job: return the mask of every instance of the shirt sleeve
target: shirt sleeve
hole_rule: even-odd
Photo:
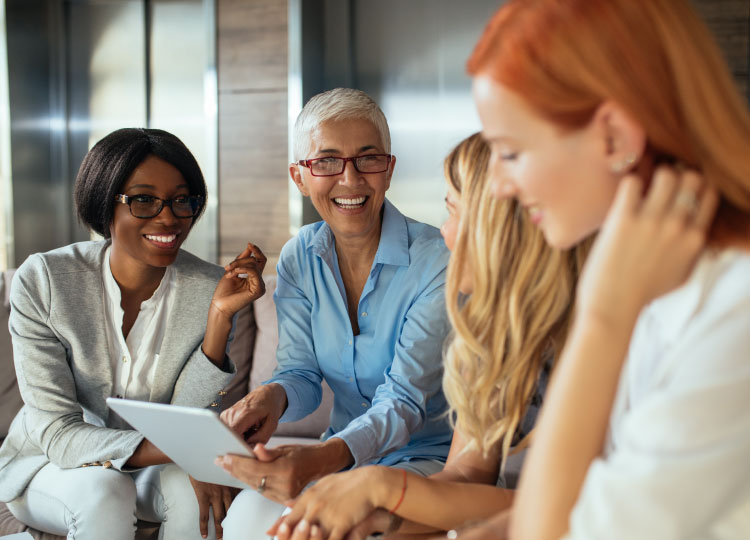
[[[353,420],[342,430],[335,435],[345,441],[355,460],[354,466],[359,466],[377,459],[390,452],[406,445],[414,433],[424,426],[427,414],[427,402],[441,390],[442,376],[442,346],[449,327],[445,307],[444,291],[445,277],[445,259],[436,257],[431,267],[421,270],[426,282],[421,292],[408,311],[395,351],[391,366],[386,370],[384,383],[377,388],[370,408],[362,415]]]
[[[320,404],[322,397],[322,374],[317,361],[311,329],[311,316],[312,306],[304,291],[296,284],[300,275],[298,260],[293,252],[287,255],[283,251],[277,267],[277,282],[274,298],[278,322],[279,339],[277,351],[277,367],[272,378],[263,384],[278,383],[285,389],[288,406],[279,421],[283,422],[296,421],[314,412]]]
[[[645,397],[632,406],[620,419],[621,424],[614,431],[615,450],[607,457],[594,461],[589,469],[578,501],[571,515],[568,540],[598,539],[627,540],[635,538],[657,538],[664,540],[714,537],[710,532],[714,524],[744,504],[746,513],[750,503],[750,358],[750,301],[745,297],[718,316],[710,317],[687,327],[681,340],[667,352],[678,367],[668,380],[652,377]],[[743,532],[729,532],[727,538],[746,537],[748,524],[745,514]],[[729,516],[725,524],[731,528],[738,524]]]
[[[29,441],[40,449],[51,462],[62,468],[75,468],[87,463],[111,460],[115,467],[121,468],[144,438],[137,431],[120,430],[96,426],[84,421],[82,407],[78,401],[74,377],[69,364],[65,346],[49,324],[50,302],[50,284],[45,265],[39,257],[32,257],[17,271],[11,291],[11,312],[9,322],[19,389],[25,404],[22,412],[25,431]]]

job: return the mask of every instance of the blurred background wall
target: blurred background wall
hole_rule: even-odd
[[[290,126],[305,101],[315,93],[338,86],[360,87],[377,99],[389,119],[397,165],[389,197],[406,215],[438,225],[444,217],[442,158],[455,143],[479,127],[463,64],[489,16],[501,2],[490,0],[1,0],[5,32],[0,49],[0,234],[0,265],[18,266],[29,253],[51,249],[88,236],[75,221],[70,194],[75,173],[85,152],[101,136],[118,127],[137,125],[170,129],[183,139],[197,156],[209,183],[211,207],[189,239],[188,250],[220,263],[233,259],[249,240],[263,247],[273,265],[284,242],[303,224],[318,219],[312,206],[300,197],[288,178]],[[715,34],[743,95],[749,96],[750,0],[692,0]]]

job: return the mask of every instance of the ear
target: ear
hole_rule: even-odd
[[[387,174],[386,187],[386,191],[389,189],[392,177],[396,162],[396,156],[392,156]]]
[[[303,196],[308,197],[309,193],[303,179],[302,174],[300,170],[300,165],[292,162],[289,166],[289,173],[291,178]]]
[[[647,141],[645,131],[639,122],[633,119],[627,111],[614,101],[607,100],[600,105],[595,114],[593,120],[597,132],[601,138],[603,157],[609,168],[613,173],[618,175],[627,173],[638,163],[643,155]]]

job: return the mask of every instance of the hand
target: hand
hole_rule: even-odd
[[[248,243],[244,251],[238,255],[236,259],[224,267],[226,272],[217,285],[211,303],[211,310],[217,310],[230,320],[240,310],[251,302],[261,297],[265,292],[265,285],[261,276],[267,261],[266,257],[259,248],[252,243]]]
[[[286,393],[282,385],[272,383],[267,385],[262,385],[251,392],[232,406],[221,413],[221,420],[250,443],[259,442],[263,443],[267,442],[276,430],[279,420],[287,406]]]
[[[341,539],[370,516],[379,504],[374,494],[383,490],[376,488],[383,484],[380,467],[370,466],[330,475],[323,478],[309,488],[293,502],[292,511],[278,520],[266,533],[271,536],[277,536],[279,540],[306,540],[312,536],[312,532],[320,533],[321,537],[336,540]],[[360,527],[359,534],[365,532]]]
[[[378,533],[384,533],[386,534],[395,533],[396,520],[401,524],[401,518],[393,514],[382,508],[377,508],[370,513],[366,518],[349,531],[345,540],[366,540],[368,537]]]
[[[239,490],[219,485],[201,482],[189,476],[189,478],[196,495],[199,506],[199,527],[202,537],[206,538],[208,534],[208,527],[209,509],[213,508],[213,515],[217,540],[223,539],[223,531],[221,524],[232,502]]]
[[[642,182],[632,174],[621,181],[615,200],[589,256],[579,284],[577,310],[581,316],[598,318],[616,327],[634,324],[642,308],[656,298],[681,285],[687,278],[703,248],[718,202],[716,191],[706,185],[701,176],[693,171],[676,172],[675,168],[659,167],[655,172],[651,187],[646,195],[642,196]]]
[[[266,448],[263,444],[256,444],[253,449],[255,458],[232,455],[223,456],[216,459],[216,463],[235,477],[252,487],[257,489],[265,478],[262,494],[266,497],[282,504],[288,504],[311,481],[341,469],[351,463],[353,459],[344,441],[334,438],[324,443],[313,445],[286,445],[271,449]]]

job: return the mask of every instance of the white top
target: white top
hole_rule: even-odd
[[[107,339],[114,376],[112,391],[114,397],[147,401],[149,399],[161,347],[167,324],[168,316],[172,309],[176,293],[175,280],[175,273],[172,267],[168,265],[159,286],[151,297],[142,303],[135,322],[128,335],[127,339],[123,338],[122,327],[124,314],[121,304],[121,292],[112,274],[110,266],[110,254],[111,248],[107,248],[103,268],[104,294]]]
[[[568,539],[649,540],[729,540],[750,539],[750,253],[730,250],[704,255],[685,285],[651,303],[640,316],[633,335],[613,409],[604,457],[594,461],[589,469],[580,496],[572,514]]]

